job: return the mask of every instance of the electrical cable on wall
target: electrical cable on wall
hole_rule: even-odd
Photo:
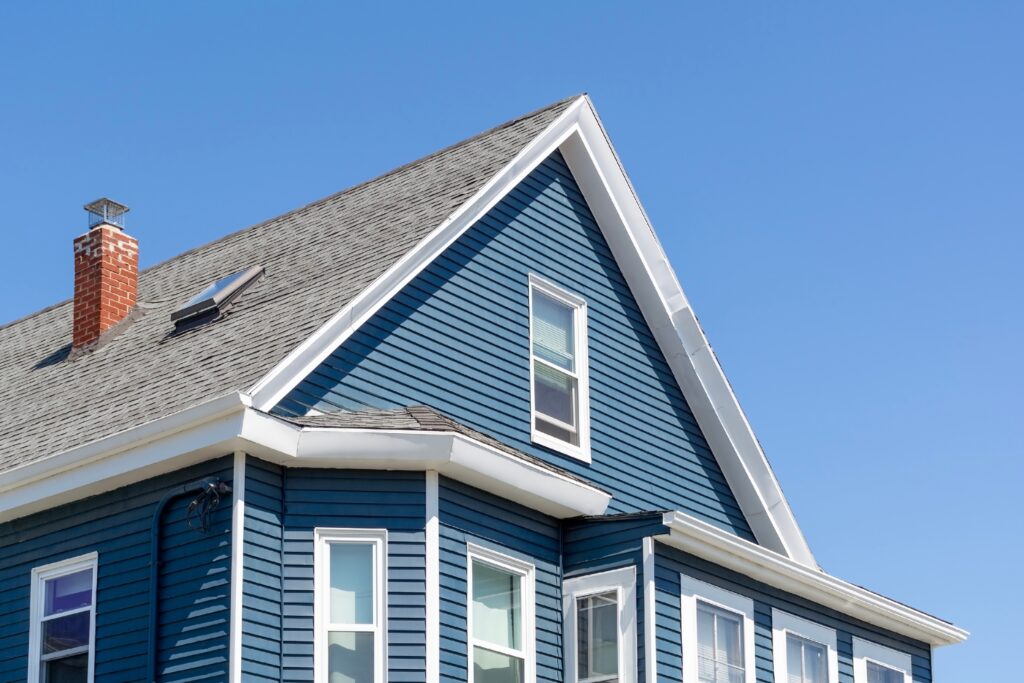
[[[222,496],[231,490],[229,486],[222,482],[211,482],[206,483],[204,487],[190,503],[186,512],[186,523],[189,529],[203,533],[208,531],[210,518],[214,510],[218,507]]]

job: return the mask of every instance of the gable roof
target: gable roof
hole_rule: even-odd
[[[138,317],[97,351],[69,360],[72,302],[66,301],[0,328],[0,457],[0,474],[233,391],[246,391],[292,350],[445,220],[567,108],[577,98],[568,98],[317,202],[187,252],[140,273]],[[263,265],[267,275],[247,289],[224,320],[174,337],[170,313],[211,281],[251,265]]]

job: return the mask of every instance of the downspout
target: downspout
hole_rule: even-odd
[[[158,604],[160,557],[160,522],[167,505],[177,498],[194,493],[198,493],[211,487],[216,487],[219,493],[224,494],[231,491],[231,487],[217,478],[207,478],[170,489],[165,493],[156,506],[151,526],[150,545],[149,608],[147,682],[156,683],[157,657],[157,635],[159,608]]]

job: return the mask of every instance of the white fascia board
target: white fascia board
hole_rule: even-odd
[[[269,411],[355,331],[462,234],[482,217],[541,162],[555,150],[573,130],[580,111],[587,107],[587,97],[581,96],[566,109],[549,127],[539,134],[473,196],[357,296],[289,354],[248,391],[257,409]]]
[[[218,456],[230,454],[234,449],[249,403],[247,395],[234,392],[136,427],[3,473],[0,477],[0,522],[108,491],[147,478],[182,468]]]
[[[268,412],[358,328],[541,163],[557,148],[565,157],[702,430],[757,540],[765,546],[812,567],[817,564],[775,477],[704,334],[588,97],[582,95],[477,193],[416,246],[251,388],[254,407]]]
[[[779,484],[717,360],[664,251],[611,144],[598,117],[588,100],[588,106],[578,111],[577,134],[567,138],[561,149],[650,327],[756,538],[761,544],[806,565],[817,566],[812,553],[783,494]]]
[[[968,632],[954,625],[795,561],[681,512],[666,512],[662,521],[671,533],[655,537],[658,541],[742,574],[758,581],[871,624],[934,646],[954,644],[967,640]]]
[[[289,467],[433,471],[560,518],[603,514],[612,497],[598,488],[454,432],[302,428],[253,409],[244,394],[231,394],[41,461],[0,475],[0,523],[110,490],[233,452],[242,452]]]

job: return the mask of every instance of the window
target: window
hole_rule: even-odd
[[[97,553],[87,555],[36,568],[32,570],[30,652],[28,679],[30,683],[91,683],[93,679],[93,659],[95,644],[95,610]]]
[[[262,275],[264,271],[263,266],[255,266],[228,275],[213,282],[174,311],[171,315],[171,320],[177,327],[182,329],[214,319],[223,313],[230,303],[248,286]]]
[[[854,683],[911,683],[912,660],[910,655],[864,640],[854,637],[853,642],[854,666]]]
[[[838,683],[837,636],[834,630],[773,608],[772,614],[773,634],[773,651],[775,679],[781,683]]]
[[[754,634],[753,603],[751,599],[682,574],[680,583],[683,639],[683,683],[755,683],[753,638]]]
[[[469,591],[468,622],[470,661],[469,682],[474,683],[533,683],[534,679],[534,569],[531,565],[484,548],[470,545],[468,556]]]
[[[636,573],[634,567],[617,570],[565,580],[563,584],[565,637],[565,658],[566,680],[575,683],[636,683]]]
[[[314,565],[315,605],[314,613],[315,631],[315,682],[320,683],[382,683],[385,679],[386,627],[386,530],[319,529],[315,529],[315,556]]]
[[[532,440],[537,443],[589,462],[589,418],[587,373],[586,306],[585,301],[531,274],[530,279],[530,313]]]

